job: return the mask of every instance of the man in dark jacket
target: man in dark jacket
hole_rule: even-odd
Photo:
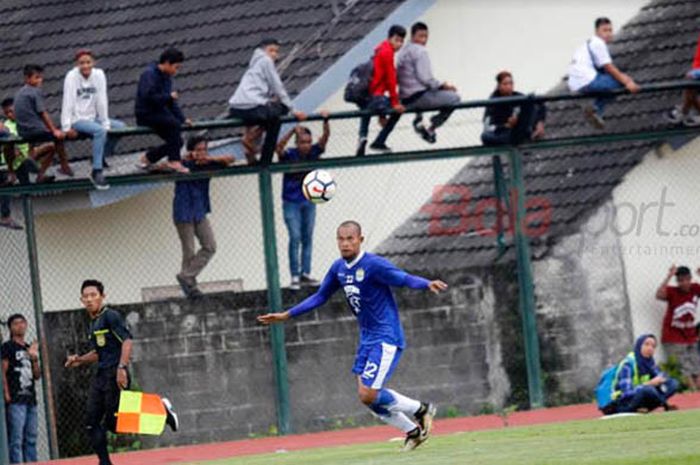
[[[168,162],[164,165],[168,169],[182,173],[190,172],[181,162],[180,153],[183,143],[181,135],[181,128],[183,124],[191,124],[185,118],[178,104],[179,94],[173,90],[172,78],[179,70],[184,60],[184,54],[177,49],[169,48],[162,53],[158,63],[151,63],[140,77],[135,106],[135,113],[137,125],[150,127],[156,134],[164,140],[165,144],[148,150],[141,159],[140,166],[145,169],[152,168],[161,158],[168,157]]]

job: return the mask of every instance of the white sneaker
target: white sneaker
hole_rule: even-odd
[[[684,120],[685,116],[682,112],[680,106],[675,106],[664,114],[666,120],[673,124],[679,124]]]
[[[420,446],[426,439],[423,435],[419,426],[416,429],[408,433],[407,433],[405,441],[403,446],[401,450],[403,452],[408,452],[413,450]]]
[[[174,432],[178,431],[179,427],[179,419],[177,414],[173,411],[173,407],[171,402],[166,398],[162,398],[162,403],[166,410],[167,417],[166,418],[166,423],[172,430]]]
[[[686,115],[682,122],[684,126],[689,127],[696,127],[700,126],[700,115]]]
[[[300,282],[300,277],[296,276],[293,276],[291,280],[291,285],[290,283],[289,289],[294,290],[300,290],[301,287]]]

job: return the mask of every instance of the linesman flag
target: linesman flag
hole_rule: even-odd
[[[166,412],[160,396],[155,394],[123,390],[121,390],[119,408],[117,414],[117,422],[116,429],[117,433],[126,433],[146,435],[161,435],[164,429],[166,420]]]

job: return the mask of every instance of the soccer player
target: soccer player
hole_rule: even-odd
[[[116,415],[119,406],[120,390],[129,388],[130,380],[128,368],[132,347],[131,335],[120,313],[104,305],[104,285],[99,281],[90,279],[83,282],[81,289],[81,302],[86,309],[91,320],[89,338],[91,350],[86,354],[68,356],[64,367],[71,368],[97,363],[98,367],[90,391],[87,408],[87,430],[92,446],[99,458],[99,465],[112,465],[107,448],[107,431],[116,432]],[[177,415],[173,411],[170,401],[164,398],[163,402],[167,415],[166,423],[176,432],[179,424]]]
[[[296,306],[284,312],[264,314],[258,317],[258,321],[264,324],[279,323],[308,312],[324,304],[336,290],[343,288],[349,307],[357,318],[360,328],[360,341],[352,372],[357,375],[359,398],[378,418],[406,433],[403,451],[409,451],[414,449],[429,438],[436,409],[434,405],[409,398],[395,391],[384,387],[395,370],[405,345],[403,331],[391,287],[408,287],[414,289],[425,289],[437,293],[447,289],[447,284],[439,280],[430,281],[421,277],[411,275],[399,269],[382,257],[362,251],[361,246],[364,239],[360,224],[354,221],[345,221],[337,228],[337,243],[342,257],[333,263],[317,292]]]

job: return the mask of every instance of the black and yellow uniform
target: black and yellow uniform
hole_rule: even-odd
[[[98,368],[92,384],[88,401],[86,425],[93,447],[99,458],[101,465],[111,465],[108,453],[106,433],[108,430],[114,432],[116,427],[116,415],[119,405],[120,389],[117,383],[117,375],[123,342],[132,337],[121,314],[114,310],[104,307],[90,325],[89,338],[91,349],[96,351],[98,358]]]

